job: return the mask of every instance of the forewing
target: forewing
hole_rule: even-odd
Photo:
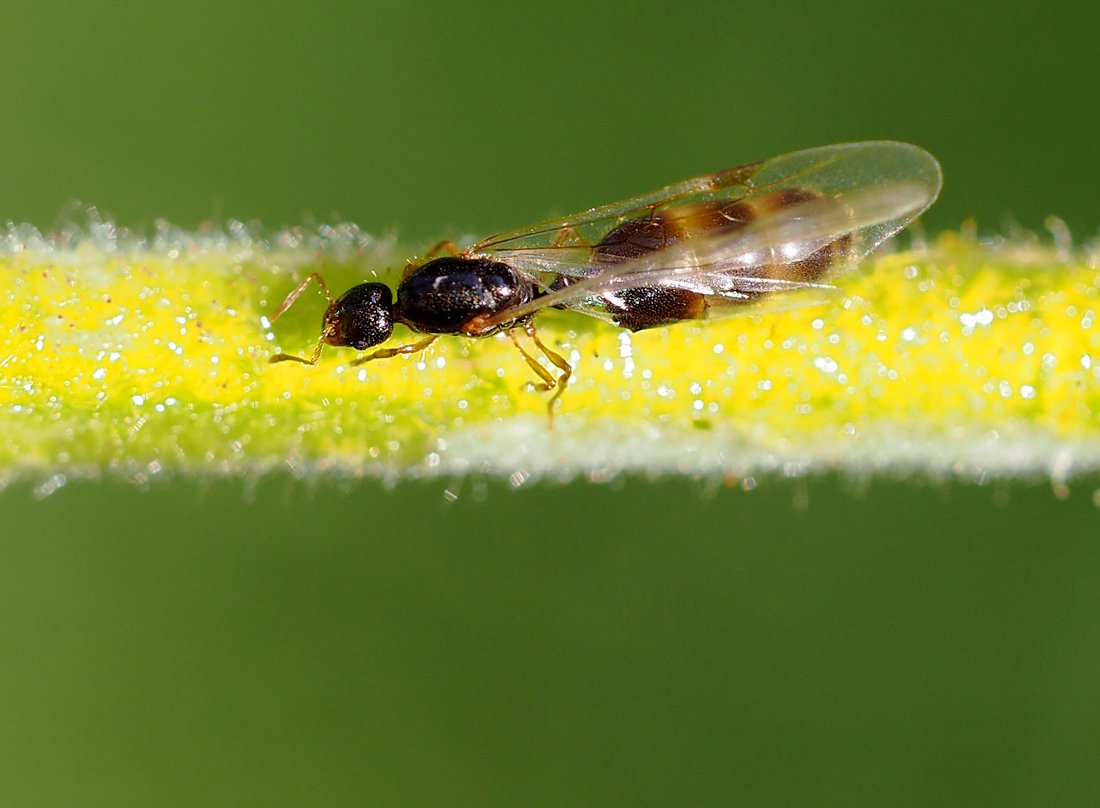
[[[778,156],[768,160],[693,178],[627,200],[493,236],[469,249],[471,254],[490,254],[530,273],[552,273],[573,277],[584,277],[605,272],[607,267],[593,263],[592,253],[607,233],[625,221],[684,206],[755,198],[765,194],[790,189],[809,190],[829,196],[870,188],[912,182],[923,187],[930,203],[938,192],[941,181],[938,163],[925,151],[909,144],[889,141],[874,141],[821,147]],[[876,245],[905,224],[882,222],[878,230],[871,228],[866,237]]]
[[[491,255],[529,272],[546,272],[574,276],[591,274],[591,253],[607,233],[623,222],[672,207],[704,202],[734,200],[750,195],[756,186],[752,178],[768,163],[758,163],[738,167],[682,181],[635,197],[489,237],[470,248],[469,253],[476,255]]]
[[[723,300],[738,304],[765,294],[782,296],[800,290],[828,291],[828,279],[856,265],[872,250],[918,216],[936,198],[941,182],[938,164],[927,152],[904,143],[873,142],[826,147],[788,155],[762,164],[754,174],[755,189],[810,188],[821,195],[770,211],[735,232],[706,232],[623,264],[590,264],[581,278],[526,305],[499,313],[495,319],[502,323],[551,305],[599,314],[601,297],[626,289],[651,285],[688,288],[713,297],[718,310]],[[829,271],[806,280],[796,270],[828,250]],[[555,271],[550,265],[541,271]]]

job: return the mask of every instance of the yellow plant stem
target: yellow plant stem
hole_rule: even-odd
[[[838,282],[843,292],[827,302],[711,322],[689,323],[633,334],[575,313],[551,311],[536,319],[542,339],[575,367],[552,430],[548,428],[545,394],[506,336],[477,340],[443,337],[425,352],[352,367],[350,349],[327,348],[316,366],[266,362],[277,351],[309,354],[319,331],[324,299],[311,289],[274,325],[266,317],[308,272],[319,271],[336,292],[374,274],[392,282],[407,256],[354,230],[329,229],[312,235],[207,234],[129,245],[122,239],[61,243],[10,236],[0,258],[0,483],[32,478],[45,494],[75,476],[114,474],[138,481],[169,473],[248,476],[279,468],[303,476],[403,478],[481,472],[506,475],[516,484],[539,476],[603,478],[625,472],[696,475],[736,481],[771,471],[793,475],[836,468],[860,477],[877,472],[963,477],[1042,476],[1062,483],[1077,473],[1100,469],[1100,273],[1096,254],[1030,246],[988,246],[948,233],[926,248],[877,257]],[[415,339],[399,326],[392,345]]]

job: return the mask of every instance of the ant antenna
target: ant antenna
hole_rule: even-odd
[[[282,303],[271,316],[270,321],[274,323],[284,312],[290,308],[314,279],[320,286],[330,306],[333,302],[333,298],[325,282],[319,273],[315,272],[309,275],[303,282],[286,297]]]
[[[334,303],[333,298],[325,282],[319,273],[313,272],[303,282],[286,297],[270,318],[270,322],[274,322],[292,306],[312,281],[316,281],[320,286],[330,307]],[[280,353],[269,358],[269,363],[275,363],[285,361],[295,361],[314,366],[318,361],[327,337],[331,335],[334,325],[330,323],[323,328],[313,354],[309,359],[299,356]]]

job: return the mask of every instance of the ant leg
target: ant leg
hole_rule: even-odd
[[[587,247],[592,246],[578,231],[574,225],[565,223],[558,226],[558,230],[550,246],[554,248],[575,247]],[[501,243],[500,236],[505,234],[496,234],[480,241],[475,245],[462,252],[452,254],[476,254],[493,245]]]
[[[506,333],[531,369],[543,380],[543,384],[537,387],[541,390],[546,391],[553,389],[556,385],[554,377],[521,345],[516,336],[513,329],[509,329]]]
[[[411,354],[416,353],[425,349],[437,339],[439,335],[432,335],[418,342],[397,347],[378,350],[366,356],[355,359],[350,364],[353,366],[358,366],[373,360],[389,358],[403,354]]]
[[[283,313],[289,309],[305,290],[311,282],[316,281],[320,286],[330,307],[333,302],[333,298],[325,282],[319,273],[314,272],[308,276],[283,301],[270,318],[270,322],[277,320]],[[275,363],[285,361],[295,361],[314,366],[318,361],[327,337],[332,333],[332,325],[323,329],[311,358],[307,359],[303,357],[281,353],[275,355],[269,358],[269,363]]]
[[[284,361],[294,361],[309,365],[316,365],[318,361],[327,338],[331,334],[332,326],[328,326],[322,331],[312,356],[308,359],[299,356],[282,353],[277,354],[269,358],[268,363],[276,363]]]
[[[557,389],[550,399],[548,407],[552,420],[554,406],[564,392],[573,372],[573,368],[565,358],[545,345],[538,336],[533,323],[528,322],[525,327],[526,332],[540,350],[552,364],[562,371],[556,382]]]
[[[403,279],[407,277],[410,273],[441,253],[445,252],[452,256],[458,256],[462,254],[462,251],[455,242],[448,240],[443,240],[435,245],[414,263],[412,260],[408,261],[402,274]]]
[[[316,281],[320,286],[329,304],[333,304],[333,298],[325,282],[319,273],[313,272],[304,281],[286,297],[282,303],[271,316],[270,321],[273,322],[279,318],[298,298],[305,290],[312,281]],[[316,354],[314,361],[316,361]]]
[[[527,363],[545,383],[540,388],[547,391],[555,390],[548,402],[548,413],[550,420],[550,427],[553,428],[554,410],[555,405],[563,393],[572,374],[572,367],[565,358],[546,346],[539,338],[533,324],[527,323],[524,327],[527,334],[548,360],[562,371],[561,375],[555,380],[552,374],[545,368],[527,351],[522,347],[511,328],[507,333]]]
[[[582,247],[591,246],[578,232],[573,225],[566,224],[562,226],[559,232],[555,237],[551,245],[556,248],[567,247]]]
[[[456,256],[461,255],[462,251],[455,242],[445,239],[433,246],[423,257],[424,261],[435,257],[442,252],[446,252],[452,256]]]

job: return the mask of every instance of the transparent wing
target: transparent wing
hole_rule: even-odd
[[[491,236],[470,248],[469,254],[490,254],[517,265],[539,272],[544,263],[556,266],[552,271],[561,272],[559,264],[575,264],[585,262],[593,247],[615,226],[627,220],[649,215],[663,208],[700,202],[743,198],[754,190],[753,178],[765,163],[758,163],[738,167],[686,180],[625,200]]]
[[[754,195],[761,189],[807,188],[819,194],[770,210],[735,231],[704,232],[621,264],[563,263],[552,250],[540,255],[527,266],[510,254],[508,260],[530,271],[552,272],[576,280],[529,303],[498,313],[492,321],[503,323],[550,306],[572,308],[602,317],[605,298],[620,291],[649,285],[688,289],[712,298],[708,305],[718,315],[726,302],[734,306],[770,294],[809,290],[826,294],[831,288],[828,279],[856,265],[863,257],[918,216],[933,202],[941,186],[940,168],[932,156],[915,146],[887,141],[824,147],[761,162],[753,173]]]
[[[911,182],[924,188],[930,205],[941,185],[940,169],[934,158],[919,147],[895,141],[873,141],[820,147],[778,156],[764,161],[686,180],[633,198],[490,237],[471,248],[467,253],[491,255],[529,273],[551,273],[572,277],[585,277],[607,271],[609,267],[593,265],[593,254],[609,231],[629,220],[701,204],[749,201],[770,193],[788,190],[807,190],[828,196]],[[878,236],[876,245],[890,234]],[[891,230],[896,233],[908,220]]]

